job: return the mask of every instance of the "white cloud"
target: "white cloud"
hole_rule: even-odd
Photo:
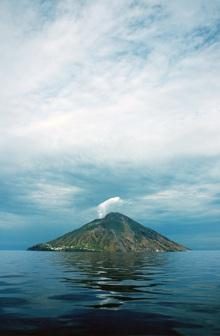
[[[27,221],[24,217],[17,214],[8,212],[0,211],[0,229],[14,229],[26,226],[27,225]]]
[[[30,203],[34,204],[36,206],[44,209],[64,211],[70,208],[73,208],[75,199],[78,194],[82,193],[82,189],[76,186],[61,184],[52,184],[45,182],[39,182],[32,186],[31,191],[26,194],[23,199]]]
[[[190,219],[196,219],[217,217],[220,216],[219,203],[219,183],[215,184],[203,183],[201,182],[194,185],[180,184],[176,183],[173,187],[162,189],[158,191],[150,193],[146,195],[137,197],[133,199],[126,200],[125,205],[125,210],[132,216],[136,217],[141,216],[148,220],[158,221],[161,225],[166,220],[180,216],[185,219],[185,222]]]
[[[0,66],[3,80],[0,84],[1,104],[1,168],[34,166],[40,161],[52,162],[67,158],[77,158],[83,162],[94,162],[98,164],[115,165],[119,163],[136,164],[147,164],[181,156],[213,156],[220,155],[219,81],[220,69],[219,65],[220,47],[214,38],[217,15],[218,1],[213,1],[208,7],[205,1],[171,3],[144,1],[135,7],[129,7],[129,2],[121,1],[107,2],[96,1],[86,5],[64,1],[57,7],[53,18],[42,16],[40,9],[33,8],[31,3],[25,2],[27,6],[21,10],[23,2],[21,2],[19,15],[9,6],[2,5],[2,17],[0,41],[5,47]],[[211,35],[208,41],[207,34]]]
[[[114,209],[114,210],[118,208],[118,206],[122,205],[123,201],[120,197],[116,196],[108,199],[98,205],[97,209],[98,217],[101,218],[105,217],[105,216],[110,210]]]

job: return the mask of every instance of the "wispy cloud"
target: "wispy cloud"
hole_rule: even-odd
[[[23,200],[32,204],[40,208],[56,211],[57,210],[62,212],[74,206],[74,199],[78,194],[84,192],[81,188],[74,186],[62,184],[53,184],[45,182],[37,182],[26,195],[22,196]]]
[[[203,184],[201,183],[196,185],[177,185],[173,188],[164,190],[151,194],[142,197],[142,206],[144,201],[146,207],[154,211],[160,209],[161,213],[170,216],[171,214],[175,214],[175,216],[179,214],[184,215],[188,217],[198,216],[199,218],[203,216],[210,216],[220,214],[218,207],[214,205],[214,201],[217,197],[220,186],[220,184],[216,185],[210,184]],[[211,205],[213,201],[213,207]]]
[[[25,217],[17,215],[18,214],[8,212],[4,212],[0,211],[0,229],[3,230],[13,230],[21,228],[27,226],[27,221],[25,218]]]
[[[1,69],[3,74],[2,93],[5,97],[2,104],[3,118],[4,149],[1,156],[6,161],[23,164],[24,160],[19,159],[21,155],[34,164],[36,157],[42,159],[49,156],[51,162],[64,155],[69,156],[80,155],[81,161],[94,160],[99,163],[122,162],[130,163],[164,159],[181,155],[220,155],[219,122],[219,97],[218,93],[219,71],[219,34],[216,10],[219,2],[214,1],[208,7],[203,0],[186,6],[182,2],[177,5],[157,1],[136,3],[122,1],[109,3],[96,1],[82,5],[65,2],[62,6],[54,4],[52,17],[46,15],[42,6],[29,3],[23,14],[17,17],[15,13],[23,8],[24,2],[20,1],[14,10],[9,4],[1,3],[2,13],[6,19],[1,23],[4,27],[1,38],[7,46]],[[16,141],[16,153],[11,146]],[[15,154],[6,157],[3,152]]]

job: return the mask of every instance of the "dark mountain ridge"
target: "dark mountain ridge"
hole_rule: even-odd
[[[141,224],[122,214],[113,212],[108,214],[103,219],[96,219],[82,226],[82,227],[46,243],[40,243],[29,248],[29,250],[48,251],[83,251],[106,252],[136,252],[153,251],[157,252],[172,251],[185,251],[187,248],[170,240],[151,229],[146,227]]]

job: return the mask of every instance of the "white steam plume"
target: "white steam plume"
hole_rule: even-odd
[[[99,219],[100,218],[102,218],[108,213],[109,209],[115,206],[119,205],[123,203],[123,201],[120,197],[116,196],[108,199],[98,205],[97,210]]]

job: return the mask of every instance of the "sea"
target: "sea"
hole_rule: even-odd
[[[0,251],[0,336],[19,335],[60,335],[64,336],[69,335],[100,335],[105,336],[114,335],[145,335],[188,336],[193,335],[204,336],[220,335],[220,251],[193,251],[170,253],[158,253],[144,254],[122,253],[48,252],[18,251]]]

